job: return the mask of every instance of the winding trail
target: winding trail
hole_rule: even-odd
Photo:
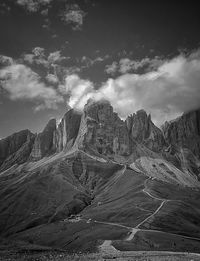
[[[108,161],[104,159],[97,156],[90,155],[90,154],[82,150],[78,149],[76,150],[82,153],[88,157],[93,159],[102,163],[106,163]]]
[[[116,223],[102,222],[95,221],[95,222],[109,225],[113,225],[121,227],[126,228],[130,231],[130,235],[124,240],[129,241],[131,241],[134,237],[137,232],[142,230],[139,227],[147,221],[156,215],[160,210],[165,203],[169,201],[170,200],[162,199],[155,197],[145,190],[146,188],[147,182],[152,178],[148,178],[144,183],[144,187],[143,192],[149,196],[150,197],[156,200],[162,201],[160,205],[151,215],[146,218],[136,226],[134,228],[126,226],[121,225]],[[118,250],[113,250],[112,241],[110,240],[105,240],[103,244],[100,247],[103,252],[109,251],[109,253],[111,252],[115,252]]]
[[[96,221],[96,219],[94,222],[102,224],[116,226],[128,229],[131,232],[125,240],[126,241],[130,241],[134,238],[135,234],[139,231],[143,231],[147,232],[149,231],[157,233],[162,233],[172,235],[176,235],[186,239],[195,240],[200,241],[200,238],[191,237],[173,233],[165,232],[157,230],[149,229],[140,229],[139,227],[150,219],[154,217],[160,210],[163,206],[163,205],[172,200],[165,199],[156,197],[151,194],[150,192],[146,191],[147,183],[151,178],[146,179],[144,183],[144,188],[142,191],[150,197],[154,199],[155,200],[161,201],[161,203],[159,207],[149,216],[133,228],[134,227],[125,226],[117,223],[107,222]],[[105,240],[101,246],[100,247],[101,251],[108,254],[115,254],[121,251],[119,251],[115,248],[112,245],[112,240]],[[123,172],[123,174],[125,170],[124,168]]]
[[[137,229],[138,228],[147,221],[153,217],[158,213],[165,203],[169,202],[171,200],[163,199],[159,198],[154,196],[149,192],[145,190],[146,188],[146,187],[148,180],[152,179],[150,178],[149,178],[145,181],[144,185],[145,187],[142,191],[150,197],[156,200],[161,201],[162,201],[160,205],[155,211],[154,213],[149,216],[137,225],[134,229]],[[134,231],[133,232],[134,234]]]

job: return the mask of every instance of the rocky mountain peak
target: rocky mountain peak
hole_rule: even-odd
[[[68,149],[72,147],[76,138],[77,137],[80,125],[81,117],[81,113],[73,109],[69,109],[65,114],[54,133],[54,137],[53,141],[55,150],[57,151],[61,151],[64,149]]]
[[[30,158],[33,160],[37,160],[53,152],[53,135],[56,129],[56,119],[50,119],[49,121],[42,132],[36,135],[36,136],[31,153]]]
[[[151,119],[150,113],[148,116],[147,114],[144,110],[140,110],[127,117],[126,122],[127,127],[132,139],[139,143],[143,143],[144,144],[150,149],[154,151],[158,151],[161,150],[164,145],[165,144],[164,139],[162,132],[159,128],[155,126]]]
[[[173,121],[165,123],[162,127],[162,131],[154,125],[151,119],[151,115],[146,113],[145,110],[140,110],[128,116],[125,122],[120,118],[108,101],[104,100],[97,101],[90,99],[85,106],[82,113],[70,108],[63,117],[60,123],[56,127],[56,120],[51,118],[41,133],[34,135],[28,129],[14,134],[0,141],[0,164],[4,168],[16,162],[24,162],[24,160],[37,160],[56,152],[80,149],[94,153],[104,155],[108,157],[114,158],[119,156],[125,159],[133,154],[137,157],[142,154],[136,150],[138,146],[144,146],[149,150],[154,152],[172,154],[167,148],[178,147],[184,147],[190,149],[198,158],[200,154],[200,110],[195,111],[185,114]]]
[[[85,106],[84,108],[84,112],[86,116],[91,118],[95,120],[100,122],[102,121],[106,121],[106,118],[113,118],[113,115],[115,115],[115,118],[119,120],[121,119],[117,116],[117,114],[113,112],[113,108],[109,102],[110,101],[104,100],[97,101],[90,99],[89,100]]]
[[[200,152],[200,109],[186,113],[174,120],[169,122],[166,122],[162,127],[166,142],[169,144],[176,145],[183,147],[188,148],[199,158]]]
[[[25,161],[29,156],[30,152],[30,143],[31,145],[34,138],[36,136],[32,133],[27,129],[26,129],[13,134],[9,136],[4,139],[0,140],[0,163],[1,169],[6,167],[4,165],[2,168],[3,163],[7,162],[6,165],[8,167],[15,163],[21,163]],[[28,147],[26,154],[25,156],[23,153],[23,158],[21,152],[20,154],[20,161],[19,158],[19,153],[18,153],[21,148],[25,146],[26,143]],[[12,164],[8,164],[8,163],[12,157]]]
[[[129,155],[131,147],[129,143],[130,141],[127,128],[125,122],[119,118],[119,116],[113,110],[113,108],[109,102],[104,100],[98,101],[89,100],[84,109],[84,112],[82,116],[81,123],[78,136],[76,140],[76,146],[80,147],[84,149],[88,148],[92,149],[98,153],[109,156],[117,154],[124,155]]]
[[[56,120],[57,119],[53,118],[49,120],[47,124],[43,130],[43,132],[47,132],[51,130],[56,128]]]

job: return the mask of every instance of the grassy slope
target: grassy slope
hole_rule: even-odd
[[[20,167],[1,174],[0,179],[1,192],[0,218],[2,231],[6,230],[11,236],[12,240],[21,240],[33,244],[65,249],[74,252],[80,251],[84,252],[97,251],[97,247],[105,240],[112,240],[116,248],[127,250],[140,249],[154,250],[163,249],[172,250],[171,240],[175,240],[176,247],[175,251],[186,249],[193,251],[200,248],[199,242],[191,243],[190,238],[182,242],[180,236],[162,234],[146,231],[139,231],[131,242],[124,241],[129,233],[128,228],[93,222],[94,220],[120,224],[129,227],[134,227],[157,210],[162,202],[143,192],[143,188],[157,198],[172,200],[166,203],[155,216],[142,224],[140,228],[147,229],[152,229],[191,236],[200,237],[199,220],[200,209],[199,196],[199,191],[190,188],[155,180],[150,180],[147,176],[129,169],[124,171],[124,167],[111,163],[104,163],[81,154],[72,154],[65,156],[52,158]],[[60,219],[52,223],[48,223],[49,218],[61,206],[71,202],[78,193],[88,193],[94,197],[92,203],[81,212],[82,220],[76,223],[61,220],[67,217],[69,213],[61,211]],[[157,241],[158,237],[162,243],[158,246]],[[141,244],[134,243],[136,238]],[[91,223],[86,222],[91,218]]]

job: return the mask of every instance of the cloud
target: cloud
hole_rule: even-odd
[[[70,96],[69,102],[68,103],[70,107],[74,108],[74,107],[79,110],[81,110],[84,106],[84,105],[91,96],[93,92],[93,85],[91,81],[87,80],[80,79],[80,78],[78,75],[74,74],[66,77],[65,82],[65,86],[63,86],[63,93],[65,94],[69,94]]]
[[[9,6],[5,3],[0,3],[0,14],[5,15],[3,14],[8,14],[9,13],[11,9],[10,6]]]
[[[105,72],[108,74],[114,75],[118,70],[118,64],[115,60],[111,65],[106,65]]]
[[[118,73],[123,74],[131,72],[136,72],[139,70],[137,69],[145,68],[147,72],[148,71],[153,69],[157,69],[159,66],[165,62],[165,60],[161,59],[161,58],[157,56],[151,59],[147,57],[140,60],[132,60],[128,58],[121,58],[119,61],[119,62],[114,61],[111,65],[107,65],[105,71],[108,74],[114,75],[115,74],[118,72]]]
[[[62,22],[63,20],[66,24],[70,24],[72,25],[72,29],[76,31],[79,30],[81,30],[83,24],[83,20],[86,15],[86,13],[80,8],[78,4],[67,4],[64,11],[61,16]]]
[[[0,55],[0,67],[3,66],[8,66],[13,64],[13,59],[10,57],[2,55]]]
[[[56,51],[51,53],[50,53],[48,57],[48,58],[49,63],[53,64],[51,63],[56,63],[60,62],[64,59],[66,58],[61,56],[61,51]]]
[[[37,57],[44,57],[45,55],[45,49],[41,47],[35,47],[34,49],[33,47],[32,53]]]
[[[26,63],[31,64],[33,64],[35,60],[34,58],[35,58],[34,54],[25,54],[23,55],[23,59]]]
[[[97,57],[92,59],[86,56],[82,56],[81,60],[80,61],[83,65],[82,64],[81,68],[88,68],[96,64],[100,63],[104,61],[110,57],[109,55],[106,55],[102,57],[100,56]]]
[[[135,71],[140,68],[144,67],[145,65],[149,64],[149,58],[145,58],[140,61],[137,61],[131,60],[128,58],[124,58],[119,61],[119,72],[123,74],[129,72],[133,70],[134,71]]]
[[[81,70],[82,69],[78,67],[71,64],[73,64],[70,57],[67,57],[63,56],[60,50],[57,50],[53,52],[49,53],[43,48],[41,47],[35,47],[32,51],[32,53],[23,54],[20,59],[17,59],[18,63],[23,63],[30,67],[42,77],[42,78],[46,77],[46,81],[53,84],[53,86],[57,86],[56,81],[58,81],[58,83],[63,83],[63,81],[67,75],[69,75],[80,72]]]
[[[128,115],[140,109],[144,109],[152,114],[152,118],[157,125],[161,124],[166,120],[170,120],[184,112],[200,107],[200,50],[197,50],[188,55],[181,54],[171,60],[167,60],[155,70],[141,74],[124,74],[115,79],[109,79],[96,91],[93,83],[88,80],[80,79],[76,74],[66,78],[66,91],[70,92],[70,96],[69,105],[78,109],[82,109],[88,98],[92,98],[98,100],[103,98],[109,100],[116,111],[124,118]]]
[[[48,11],[50,10],[47,9],[45,9],[41,11],[41,15],[46,16],[48,16]]]
[[[38,104],[37,109],[46,108],[56,108],[57,103],[63,102],[63,97],[58,94],[54,88],[50,86],[46,86],[42,81],[41,83],[40,77],[28,67],[22,64],[13,64],[0,70],[0,80],[2,88],[7,92],[10,99],[13,100],[25,100],[34,101]]]
[[[45,30],[50,30],[51,23],[49,18],[46,17],[44,20],[44,25],[43,23],[42,28],[47,29]],[[41,12],[41,14],[42,14],[42,13]]]
[[[29,65],[35,64],[36,65],[41,65],[47,68],[49,65],[49,64],[46,57],[45,53],[45,49],[41,47],[35,47],[34,49],[33,47],[32,53],[24,54],[22,56],[22,61]]]
[[[23,54],[22,59],[26,62],[30,64],[33,64],[44,65],[44,67],[47,67],[54,64],[59,64],[69,59],[69,57],[66,57],[61,55],[61,51],[59,50],[52,52],[47,55],[45,53],[45,49],[41,47],[35,47],[32,51],[32,53],[30,54]]]
[[[59,37],[58,36],[57,34],[54,34],[50,37],[55,38]]]
[[[68,67],[63,70],[64,74],[66,75],[70,75],[75,74],[81,71],[81,69],[79,67],[75,66],[70,66],[72,67]]]
[[[55,85],[59,83],[59,81],[56,75],[52,74],[47,74],[47,76],[45,78],[49,84]]]
[[[48,5],[53,0],[17,0],[17,4],[21,6],[27,10],[28,12],[32,13],[37,12],[40,8]]]

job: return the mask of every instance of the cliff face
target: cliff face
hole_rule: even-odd
[[[166,141],[169,145],[173,145],[190,149],[199,159],[200,157],[200,109],[198,110],[183,114],[183,115],[175,120],[170,122],[166,122],[162,127],[163,131]]]
[[[194,111],[186,114],[171,122],[166,122],[162,128],[162,131],[152,123],[150,116],[143,110],[138,111],[127,117],[125,121],[121,120],[117,114],[113,110],[113,108],[108,101],[95,101],[89,100],[84,109],[82,114],[72,109],[66,113],[57,127],[55,119],[50,120],[42,132],[36,135],[32,134],[28,129],[14,134],[0,141],[0,170],[6,169],[15,164],[21,164],[28,160],[34,161],[57,152],[66,151],[73,149],[81,149],[94,155],[103,157],[106,156],[121,162],[128,160],[130,162],[142,156],[154,155],[156,153],[170,160],[178,167],[183,166],[182,162],[187,160],[182,160],[183,156],[183,149],[187,149],[192,152],[186,155],[194,154],[199,160],[200,150],[200,110]],[[196,160],[192,160],[195,164],[195,173],[199,168],[199,164]],[[185,156],[190,163],[189,156]]]
[[[56,121],[55,119],[51,119],[46,126],[42,132],[38,134],[37,135],[34,142],[30,157],[33,160],[37,160],[52,153],[53,151],[53,136],[56,129]]]
[[[22,130],[22,131],[15,133],[11,135],[4,139],[0,140],[0,165],[2,165],[4,161],[10,157],[15,158],[19,156],[15,155],[15,152],[16,154],[18,150],[33,140],[34,136],[29,130]],[[20,162],[24,161],[22,162],[26,161],[27,157],[24,158],[24,160],[22,156],[22,160],[21,158]],[[28,155],[29,156],[30,152]]]
[[[127,128],[125,122],[121,120],[118,116],[113,110],[112,106],[106,101],[96,102],[90,100],[86,106],[85,106],[81,121],[79,132],[75,144],[78,148],[87,149],[91,149],[97,152],[97,153],[109,156],[116,154],[127,156],[131,153],[131,146]]]
[[[10,155],[5,159],[0,167],[0,171],[1,171],[5,170],[9,168],[15,164],[21,164],[27,161],[29,158],[33,145],[35,139],[35,135],[31,135],[33,136],[28,137],[27,141],[24,143],[22,145],[18,150]]]
[[[71,109],[65,114],[57,128],[54,133],[53,142],[55,150],[59,152],[63,150],[63,149],[67,149],[71,148],[78,134],[79,129],[80,125],[81,118],[81,114]]]
[[[161,151],[165,145],[165,141],[162,132],[159,128],[155,126],[151,120],[151,116],[147,114],[144,110],[140,110],[135,113],[134,113],[126,119],[126,122],[130,137],[138,143],[142,143],[143,144],[150,149],[157,152]]]

